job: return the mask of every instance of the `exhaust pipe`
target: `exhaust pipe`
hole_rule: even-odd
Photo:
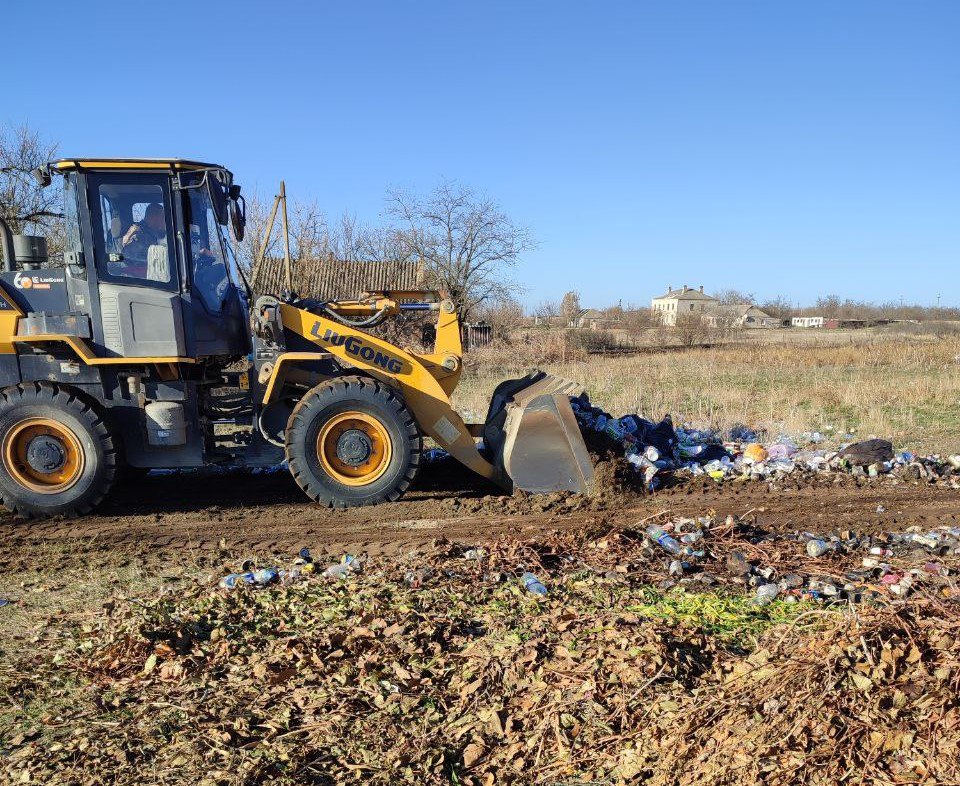
[[[4,218],[0,215],[0,244],[2,248],[4,259],[4,270],[11,273],[15,268],[15,262],[13,236],[8,224]]]

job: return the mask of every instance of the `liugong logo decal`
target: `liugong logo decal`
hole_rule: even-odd
[[[343,336],[328,328],[321,336],[320,331],[321,323],[316,322],[311,330],[311,335],[322,343],[332,346],[343,346],[347,354],[355,356],[372,365],[376,365],[393,374],[400,374],[403,369],[403,361],[389,355],[366,344],[359,338],[352,336]]]

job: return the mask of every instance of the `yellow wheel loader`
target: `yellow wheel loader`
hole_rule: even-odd
[[[285,459],[294,478],[311,499],[328,506],[368,505],[399,498],[416,477],[426,436],[472,470],[508,490],[588,492],[592,479],[592,467],[567,398],[578,391],[571,383],[538,372],[497,386],[484,424],[465,424],[450,399],[462,372],[461,328],[453,303],[435,292],[387,291],[365,293],[357,300],[320,302],[285,293],[254,296],[231,250],[229,228],[242,241],[245,222],[244,198],[230,171],[219,165],[175,159],[65,159],[52,162],[34,173],[44,187],[62,177],[66,242],[62,260],[51,261],[44,237],[14,235],[0,219],[3,270],[0,274],[0,498],[7,509],[25,517],[80,514],[101,502],[119,474],[157,468],[276,465]],[[368,330],[406,311],[429,311],[437,316],[433,352],[421,353],[393,345]]]

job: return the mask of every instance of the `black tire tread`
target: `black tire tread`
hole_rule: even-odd
[[[347,375],[333,378],[312,389],[295,405],[288,422],[287,434],[307,428],[311,419],[309,412],[316,398],[329,390],[336,399],[349,399],[355,391],[370,390],[374,396],[391,409],[402,419],[402,428],[412,447],[408,461],[403,474],[391,488],[372,498],[358,502],[354,501],[347,502],[334,496],[312,477],[312,473],[304,464],[288,437],[285,451],[290,471],[300,488],[315,502],[329,508],[372,505],[400,499],[418,475],[422,457],[422,435],[412,415],[399,395],[394,389],[370,377],[358,375]]]
[[[84,515],[98,506],[110,491],[117,471],[118,459],[117,443],[103,416],[102,410],[91,398],[72,388],[55,383],[54,382],[24,382],[0,390],[0,396],[5,404],[30,403],[32,399],[40,403],[60,408],[85,421],[102,447],[104,456],[104,474],[101,480],[85,498],[68,511],[69,515]],[[25,519],[36,519],[51,515],[32,511],[12,494],[6,493],[0,486],[0,505],[15,515]],[[65,515],[60,513],[52,515]]]

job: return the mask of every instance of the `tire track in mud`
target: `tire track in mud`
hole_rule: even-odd
[[[658,512],[680,515],[741,515],[750,510],[762,529],[823,531],[848,529],[864,532],[920,526],[929,528],[960,522],[960,491],[940,486],[877,481],[859,485],[846,476],[838,483],[817,479],[778,490],[765,483],[687,483],[650,495],[622,493],[592,499],[572,497],[509,497],[451,465],[439,465],[425,472],[417,486],[401,501],[374,507],[333,510],[318,507],[305,499],[288,475],[178,475],[152,476],[117,490],[98,513],[73,520],[18,522],[9,517],[0,518],[0,562],[16,565],[18,552],[33,552],[44,547],[55,549],[67,563],[103,557],[112,552],[142,556],[148,563],[216,553],[223,542],[231,552],[292,554],[305,545],[317,553],[345,551],[380,553],[413,549],[436,538],[474,542],[503,533],[531,539],[549,530],[629,525]]]

